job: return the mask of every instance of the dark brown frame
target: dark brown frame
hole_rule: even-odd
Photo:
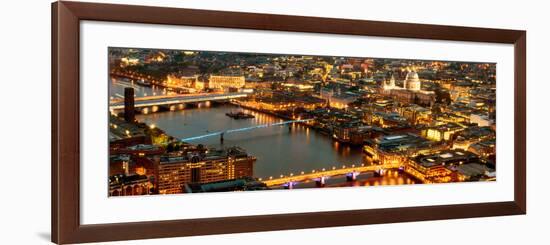
[[[61,1],[52,4],[52,163],[51,181],[52,200],[51,233],[52,241],[59,244],[184,236],[263,231],[357,225],[430,220],[526,214],[526,31],[510,30],[372,21],[293,16],[155,7],[74,2]],[[500,43],[513,44],[515,52],[515,101],[514,108],[515,114],[514,201],[486,203],[342,211],[215,218],[90,225],[80,225],[79,128],[80,103],[79,94],[79,24],[81,20],[87,20],[231,28],[354,35]]]

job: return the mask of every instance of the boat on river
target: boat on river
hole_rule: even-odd
[[[255,118],[255,116],[251,114],[246,113],[241,111],[237,112],[230,112],[226,113],[226,116],[230,117],[234,119],[248,119]]]

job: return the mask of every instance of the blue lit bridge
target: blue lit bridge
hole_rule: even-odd
[[[362,164],[357,166],[352,164],[351,167],[346,167],[345,165],[340,168],[333,167],[332,169],[323,169],[320,171],[313,170],[309,173],[302,172],[296,175],[292,174],[286,176],[282,175],[278,178],[270,178],[266,180],[259,179],[269,187],[276,186],[287,185],[290,189],[295,183],[313,180],[319,185],[325,185],[325,180],[333,176],[345,175],[348,180],[355,180],[358,175],[365,172],[374,172],[381,174],[390,169],[402,169],[409,174],[410,167],[406,167],[406,164],[401,162],[391,162],[391,163],[371,165],[366,165]]]
[[[181,139],[181,141],[186,142],[203,139],[206,138],[214,136],[220,136],[220,140],[223,141],[223,136],[227,134],[234,133],[242,132],[257,129],[270,127],[277,126],[281,126],[294,123],[297,123],[306,122],[314,119],[301,119],[299,120],[293,120],[274,123],[258,125],[253,126],[234,129],[230,129],[222,131],[219,131],[202,135],[183,139]]]

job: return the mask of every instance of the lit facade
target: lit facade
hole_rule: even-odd
[[[409,157],[412,157],[421,154],[428,154],[434,151],[440,150],[441,145],[435,144],[423,138],[413,134],[402,134],[396,135],[381,136],[372,141],[366,143],[363,149],[365,153],[375,161],[377,161],[381,164],[386,164],[405,163]]]
[[[389,95],[399,102],[404,103],[412,103],[422,105],[427,105],[431,106],[435,101],[435,93],[432,91],[426,91],[421,89],[421,81],[417,73],[412,71],[407,74],[405,79],[403,82],[403,87],[399,87],[395,85],[395,80],[393,74],[389,81],[384,83],[380,92],[383,94]]]
[[[167,87],[178,88],[195,88],[196,84],[198,80],[198,76],[182,76],[168,75],[166,81],[166,85]]]
[[[321,89],[319,94],[319,98],[326,100],[329,106],[333,108],[342,109],[347,109],[349,105],[350,104],[357,100],[357,96],[353,96],[355,95],[341,93],[340,88],[336,88],[336,92],[331,88],[325,88]]]
[[[407,165],[408,171],[425,183],[438,183],[457,182],[466,180],[467,178],[456,169],[461,166],[466,164],[478,162],[479,160],[478,156],[470,152],[459,150],[446,150],[427,155],[420,155],[409,160]]]
[[[400,115],[413,125],[424,124],[430,124],[432,121],[432,114],[430,110],[420,106],[414,105],[410,105],[412,106],[403,107],[399,108],[399,111]]]
[[[120,174],[114,175],[109,177],[109,196],[122,196],[145,195],[150,194],[150,190],[152,186],[147,176],[143,175],[129,175]]]
[[[441,125],[427,128],[423,130],[422,131],[422,136],[423,136],[430,140],[437,141],[449,141],[453,139],[453,136],[460,132],[464,129],[463,127],[457,124],[452,123],[448,123],[448,124]]]
[[[214,89],[219,89],[238,88],[243,88],[245,85],[245,77],[243,76],[217,76],[211,75],[209,78],[209,88]]]
[[[407,74],[405,79],[404,82],[404,88],[408,90],[415,91],[420,91],[421,89],[421,82],[417,73],[413,71],[412,71]]]
[[[253,164],[257,159],[245,154],[234,155],[208,156],[202,156],[196,154],[187,156],[173,157],[163,157],[158,160],[156,177],[158,192],[160,194],[168,194],[181,193],[183,184],[188,183],[206,183],[231,179],[242,177],[252,176],[253,172]]]

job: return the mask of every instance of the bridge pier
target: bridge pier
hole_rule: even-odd
[[[399,174],[400,173],[403,173],[405,171],[405,167],[404,166],[400,166],[398,169]]]
[[[382,169],[379,169],[374,172],[374,176],[379,177],[383,176],[385,171],[385,170],[381,168]]]
[[[144,107],[142,108],[141,109],[141,114],[145,114],[144,115],[148,114],[150,110],[149,111],[149,107]]]
[[[323,176],[315,180],[316,186],[319,187],[323,187],[325,186],[325,182],[326,178],[327,177]]]
[[[285,185],[285,189],[293,189],[294,185],[295,184],[291,181],[289,182]]]
[[[221,133],[220,136],[220,143],[223,144],[224,142],[224,133]]]
[[[159,106],[154,105],[154,106],[151,107],[151,112],[154,113],[159,111]]]
[[[346,174],[346,180],[349,181],[355,181],[357,177],[357,175],[360,173],[353,171],[355,172],[353,172]]]
[[[182,110],[185,108],[185,104],[171,104],[173,105],[169,105],[169,111],[173,111]]]

